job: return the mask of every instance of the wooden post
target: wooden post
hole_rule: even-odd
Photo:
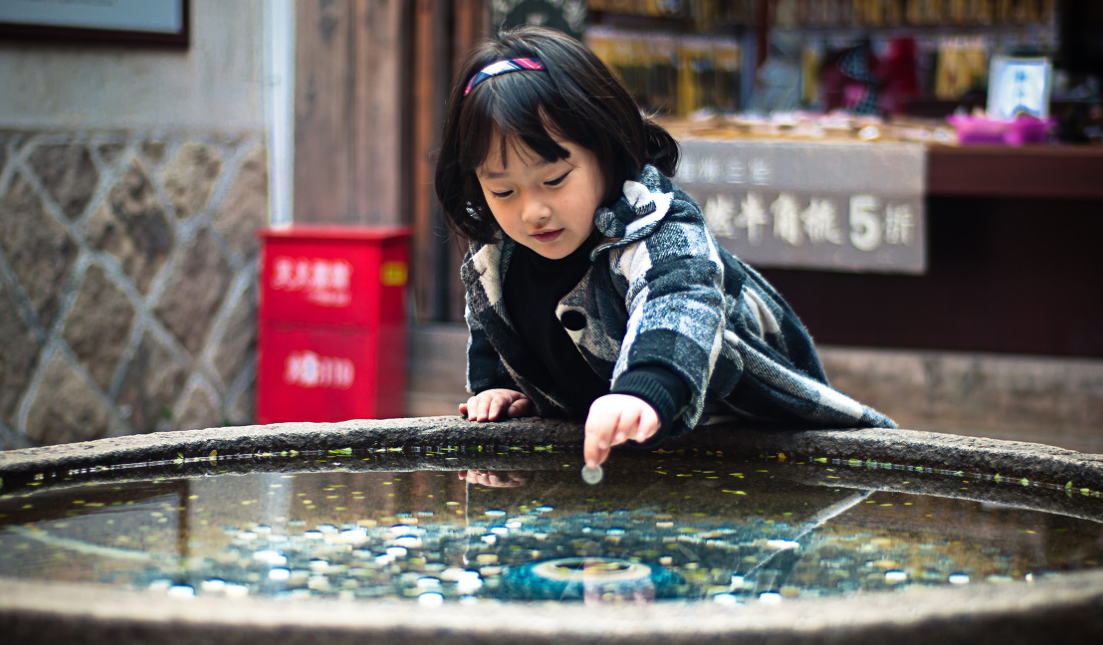
[[[458,72],[461,63],[476,41],[490,36],[490,14],[485,0],[454,0],[453,56],[452,75]],[[467,245],[456,239],[450,238],[445,251],[450,270],[447,274],[448,281],[444,288],[448,289],[449,299],[446,315],[442,320],[463,321],[465,293],[459,274],[459,269]]]
[[[354,106],[352,116],[353,136],[348,138],[352,146],[353,171],[350,191],[350,212],[359,222],[386,225],[406,224],[408,219],[402,192],[402,81],[401,66],[403,43],[401,0],[376,1],[356,0],[352,15],[355,52],[355,73],[353,78]]]
[[[444,106],[455,69],[475,40],[489,34],[489,13],[486,0],[298,0],[297,7],[295,210],[297,224],[391,225],[410,224],[414,230],[410,255],[415,314],[419,320],[462,320],[463,292],[457,275],[463,250],[445,235],[446,230],[433,189],[433,175]]]
[[[433,85],[434,39],[434,13],[432,0],[416,0],[413,21],[414,46],[412,63],[413,99],[410,113],[413,118],[411,168],[412,181],[410,198],[412,207],[413,239],[411,262],[413,270],[414,300],[417,319],[422,320],[431,319],[434,257],[433,248],[433,228],[431,204],[431,167],[428,157],[434,137],[432,126],[434,122],[432,104],[435,94]]]
[[[403,0],[302,0],[297,2],[296,41],[295,213],[297,223],[363,225],[376,224],[400,224],[406,221],[401,192],[402,76],[399,72],[404,34],[401,28]]]
[[[447,273],[442,235],[444,226],[433,188],[434,160],[431,155],[439,148],[439,135],[450,76],[447,26],[450,15],[450,5],[431,0],[416,0],[413,19],[414,40],[412,73],[414,86],[411,114],[413,119],[411,172],[413,176],[411,202],[414,231],[412,259],[416,314],[420,321],[446,319],[447,292],[441,290],[442,279]]]
[[[350,166],[348,138],[349,116],[348,86],[351,60],[348,54],[350,0],[324,2],[315,1],[296,2],[295,176],[294,207],[297,223],[345,223]]]

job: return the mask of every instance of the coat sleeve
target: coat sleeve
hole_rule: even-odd
[[[654,230],[637,242],[622,248],[613,258],[614,269],[627,283],[625,302],[628,314],[627,328],[613,376],[613,390],[621,376],[641,367],[658,367],[677,375],[689,388],[689,401],[681,412],[678,428],[692,428],[701,416],[709,383],[722,345],[725,322],[724,277],[723,264],[696,204],[668,184],[633,195],[636,210],[654,210]],[[649,215],[635,220],[646,227]],[[647,205],[648,198],[656,203],[653,207]]]
[[[690,399],[671,432],[676,436],[693,428],[703,415],[707,398],[725,401],[734,413],[763,420],[773,419],[818,427],[896,427],[890,419],[829,386],[811,339],[794,312],[758,274],[721,249],[707,229],[698,205],[666,179],[653,174],[640,176],[643,183],[626,182],[624,203],[634,211],[611,211],[634,241],[610,256],[624,290],[628,321],[613,376],[615,390],[618,379],[642,366],[657,367],[678,375],[690,389]],[[732,406],[731,397],[737,397],[738,408]]]
[[[498,351],[492,343],[482,322],[482,316],[487,314],[490,307],[489,300],[480,279],[481,273],[472,258],[480,247],[473,247],[468,251],[461,269],[461,278],[465,285],[465,318],[469,331],[467,346],[466,385],[469,394],[477,394],[486,390],[497,388],[520,389],[506,367]]]
[[[466,386],[469,393],[473,395],[494,388],[520,389],[506,368],[500,356],[489,340],[484,330],[468,304],[464,315],[469,329],[469,336],[467,344],[467,357]]]

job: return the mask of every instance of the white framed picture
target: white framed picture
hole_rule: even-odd
[[[1018,57],[994,56],[991,62],[988,86],[987,113],[990,118],[1005,120],[1013,120],[1016,116],[1023,114],[1042,119],[1048,118],[1050,98],[1052,86],[1052,62],[1046,57]]]
[[[144,45],[155,45],[187,48],[189,41],[189,0],[0,0],[0,39],[72,41],[89,41]]]

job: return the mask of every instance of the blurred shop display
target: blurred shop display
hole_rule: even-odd
[[[806,107],[845,108],[865,113],[900,114],[909,112],[910,102],[937,101],[952,102],[984,95],[991,59],[994,55],[1023,52],[1039,54],[1053,53],[1056,48],[1055,0],[800,0],[776,0],[774,29],[780,33],[798,33],[803,41],[806,76],[819,76],[819,88],[811,87],[805,97]],[[860,81],[880,92],[857,102],[838,95],[839,76],[853,84]],[[814,64],[823,61],[818,70]]]
[[[642,107],[652,113],[695,121],[714,119],[716,115],[837,112],[911,122],[903,129],[913,133],[917,119],[931,118],[929,140],[948,127],[947,115],[972,116],[985,111],[993,65],[1005,70],[1000,61],[1031,60],[1048,69],[1042,109],[1012,106],[1008,122],[1025,113],[1047,123],[1051,114],[1055,125],[1049,128],[1063,140],[1084,141],[1098,139],[1099,74],[1103,57],[1103,2],[1085,0],[590,0],[584,40],[621,78]],[[1012,72],[1012,78],[1023,77],[1022,69]],[[1060,109],[1047,110],[1051,100]]]
[[[1072,59],[1059,35],[1084,31],[1083,25],[1068,26],[1070,0],[752,0],[745,2],[650,0],[590,0],[585,42],[618,74],[643,109],[655,116],[683,145],[678,180],[701,205],[711,228],[724,247],[764,267],[838,272],[923,275],[928,271],[927,173],[943,182],[943,168],[958,162],[958,145],[976,144],[1008,146],[1048,143],[1069,132],[1059,121],[1070,99],[1099,104],[1098,85],[1092,87],[1090,69],[1066,73],[1059,65]],[[986,157],[970,157],[981,175],[1015,177],[1020,159],[1001,166]],[[1072,177],[1096,160],[1062,159]],[[1092,37],[1080,37],[1075,51],[1082,59],[1091,55]]]

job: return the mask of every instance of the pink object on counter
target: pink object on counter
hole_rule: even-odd
[[[950,124],[954,126],[960,145],[1014,145],[1047,143],[1049,133],[1056,121],[1052,116],[1044,120],[1029,116],[1021,115],[1010,121],[996,120],[981,116],[952,115],[946,118]]]

